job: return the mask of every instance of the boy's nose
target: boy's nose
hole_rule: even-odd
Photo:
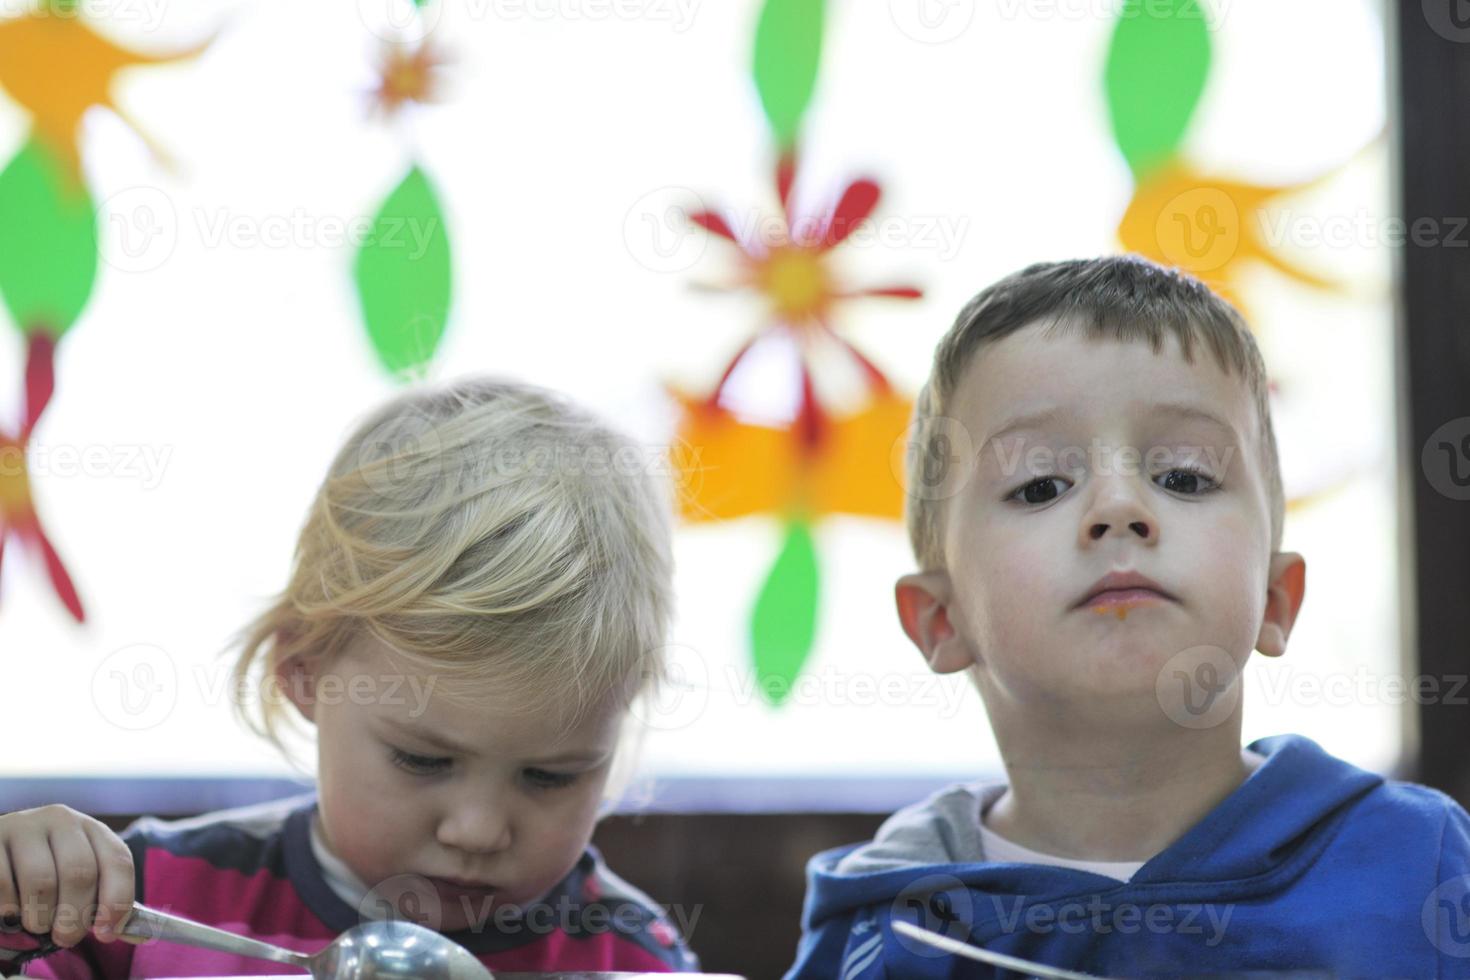
[[[1096,496],[1084,517],[1083,527],[1086,533],[1084,542],[1098,540],[1108,533],[1134,535],[1146,541],[1157,539],[1156,520],[1135,489],[1110,486]]]
[[[1150,537],[1152,531],[1148,522],[1141,520],[1128,522],[1128,528],[1140,537],[1146,539]],[[1110,525],[1106,523],[1095,523],[1091,529],[1091,537],[1095,540],[1103,536],[1109,530]]]

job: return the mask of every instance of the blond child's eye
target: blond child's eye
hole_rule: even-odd
[[[391,761],[395,766],[417,775],[431,775],[440,773],[449,767],[452,762],[451,759],[440,757],[429,757],[406,752],[395,748],[391,750]]]
[[[539,789],[555,789],[568,787],[576,782],[580,774],[570,773],[558,773],[536,768],[529,768],[524,770],[523,777],[530,786]]]

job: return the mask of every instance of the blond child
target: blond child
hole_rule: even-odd
[[[698,963],[658,906],[608,869],[588,841],[613,787],[610,778],[631,700],[662,675],[660,655],[671,607],[670,502],[653,475],[659,462],[587,412],[538,387],[491,378],[473,377],[397,396],[363,420],[337,454],[302,527],[288,587],[228,648],[239,688],[260,695],[235,702],[248,724],[285,751],[293,721],[315,728],[316,791],[298,797],[171,822],[144,817],[118,837],[99,822],[60,805],[0,816],[0,911],[20,912],[24,926],[64,948],[25,967],[31,977],[171,977],[279,974],[279,965],[164,943],[115,941],[115,929],[132,900],[307,953],[364,919],[398,915],[438,929],[496,970],[689,970]]]

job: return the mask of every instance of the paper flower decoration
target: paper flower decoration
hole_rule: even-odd
[[[59,158],[70,181],[81,183],[79,125],[84,113],[94,106],[105,106],[121,118],[142,139],[161,163],[169,166],[169,157],[159,144],[113,100],[112,89],[116,73],[126,68],[175,63],[198,55],[209,46],[209,40],[187,50],[164,55],[135,52],[111,42],[94,32],[68,5],[43,4],[28,13],[0,21],[0,86],[30,115],[34,132]]]
[[[431,178],[417,162],[410,162],[408,170],[377,208],[370,231],[355,256],[353,275],[366,333],[382,368],[396,381],[406,381],[426,370],[436,353],[446,328],[452,300],[451,252],[444,214]],[[379,65],[380,83],[373,95],[375,106],[390,119],[409,103],[437,101],[438,73],[446,59],[425,37],[420,43],[388,43]],[[425,7],[427,0],[415,0],[415,10]]]
[[[372,107],[386,117],[391,117],[409,103],[425,104],[440,101],[439,90],[442,80],[441,73],[448,60],[448,56],[434,47],[427,36],[418,43],[398,42],[385,42],[377,67],[380,82],[372,94]]]
[[[808,659],[818,631],[821,571],[815,529],[825,516],[841,513],[893,519],[902,515],[902,485],[890,464],[890,449],[903,438],[913,406],[894,389],[881,369],[838,332],[836,316],[844,303],[867,296],[917,300],[922,292],[912,285],[854,286],[842,282],[829,261],[830,254],[873,214],[881,195],[878,182],[866,178],[850,181],[828,213],[803,219],[792,214],[792,190],[797,177],[799,128],[816,86],[824,20],[823,0],[765,0],[756,27],[753,79],[776,148],[775,187],[781,213],[772,232],[757,240],[743,235],[717,210],[690,214],[692,222],[734,246],[735,269],[727,281],[712,288],[753,292],[764,299],[762,323],[723,368],[712,390],[700,396],[673,390],[680,413],[678,440],[696,449],[682,463],[684,518],[698,522],[769,514],[783,523],[780,547],[752,605],[748,640],[759,689],[770,705],[784,704]],[[737,366],[760,338],[775,329],[796,337],[800,394],[797,411],[788,426],[759,426],[737,419],[722,397]],[[832,411],[818,397],[811,352],[820,344],[833,344],[859,368],[866,399],[857,410]]]
[[[26,462],[28,440],[52,394],[54,342],[42,332],[34,336],[29,346],[26,371],[26,399],[21,430],[16,436],[0,430],[0,559],[8,539],[14,539],[39,553],[54,589],[65,607],[79,623],[85,621],[85,614],[75,586],[43,529],[33,501]]]
[[[702,211],[689,216],[694,223],[737,246],[739,266],[734,282],[715,289],[752,290],[766,297],[769,323],[747,342],[724,369],[708,401],[717,404],[733,371],[763,333],[775,326],[821,334],[840,345],[859,366],[873,395],[887,395],[890,386],[882,371],[834,329],[832,314],[836,302],[862,297],[921,298],[921,289],[910,285],[847,288],[837,282],[827,264],[827,254],[849,236],[875,209],[881,193],[877,182],[862,178],[849,184],[830,213],[813,222],[794,222],[788,205],[795,174],[795,160],[788,154],[779,160],[775,175],[781,215],[770,240],[741,242],[729,223],[715,211]],[[801,359],[802,400],[795,424],[803,439],[815,445],[825,428],[824,412],[816,399],[808,362]],[[809,234],[794,229],[811,228]]]
[[[0,225],[0,291],[12,325],[21,333],[27,350],[24,416],[19,434],[0,433],[0,549],[11,536],[39,551],[58,596],[79,623],[84,617],[81,602],[66,570],[41,527],[34,502],[26,462],[29,439],[54,391],[53,363],[56,345],[78,319],[92,292],[98,265],[95,206],[84,186],[73,182],[64,162],[36,137],[23,147],[0,174],[0,213],[7,217]]]
[[[1335,283],[1301,267],[1274,251],[1262,237],[1260,219],[1274,199],[1307,190],[1336,171],[1296,185],[1269,187],[1207,174],[1184,160],[1180,148],[1210,74],[1211,44],[1208,12],[1198,0],[1127,0],[1111,39],[1105,71],[1105,92],[1114,138],[1135,179],[1135,189],[1116,233],[1124,249],[1194,274],[1245,312],[1240,282],[1255,263],[1264,263],[1302,283],[1326,289],[1341,288]]]

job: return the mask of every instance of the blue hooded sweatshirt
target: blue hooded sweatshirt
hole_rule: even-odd
[[[1390,781],[1337,759],[1303,736],[1279,735],[1250,744],[1266,760],[1232,793],[1169,847],[1142,864],[1129,881],[1059,866],[985,861],[978,847],[980,812],[1004,790],[1004,782],[953,787],[890,817],[872,842],[821,852],[808,863],[802,939],[787,980],[1015,976],[1009,972],[940,952],[893,931],[893,919],[904,920],[987,949],[1058,967],[1110,977],[1240,975],[1255,971],[1287,971],[1299,976],[1470,977],[1470,817],[1453,799],[1426,786]]]

